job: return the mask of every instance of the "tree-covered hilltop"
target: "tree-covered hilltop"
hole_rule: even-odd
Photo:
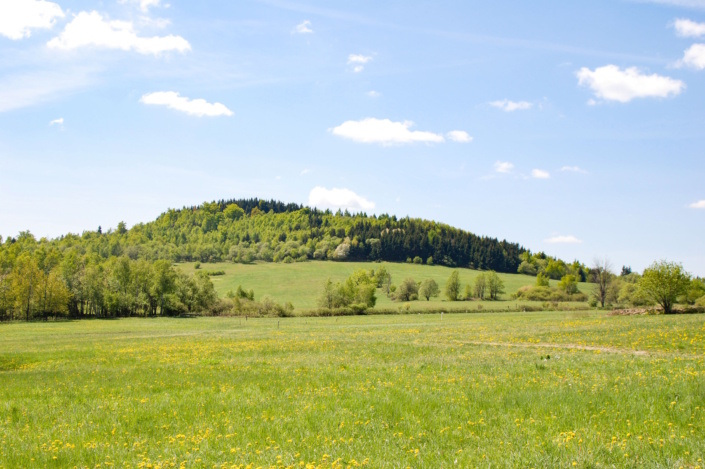
[[[480,236],[440,223],[414,218],[358,213],[322,211],[298,205],[255,199],[225,200],[165,212],[153,222],[136,225],[127,231],[122,223],[116,231],[107,233],[86,232],[80,237],[71,234],[55,241],[60,245],[93,252],[103,257],[126,255],[133,259],[212,262],[225,261],[248,263],[256,260],[270,262],[292,262],[309,260],[372,261],[404,262],[408,260],[432,264],[494,270],[499,272],[516,273],[525,249],[518,244]]]

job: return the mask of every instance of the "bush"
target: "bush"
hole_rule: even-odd
[[[555,287],[535,286],[524,286],[519,289],[515,295],[517,299],[532,301],[553,302],[557,302],[561,301],[566,302],[583,302],[588,300],[587,295],[580,292],[572,294],[565,293],[565,291]]]

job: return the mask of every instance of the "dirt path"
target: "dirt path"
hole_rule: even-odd
[[[514,343],[492,342],[470,341],[468,342],[461,342],[462,344],[471,345],[478,345],[502,347],[533,348],[571,349],[589,351],[596,351],[608,353],[623,354],[632,354],[637,356],[660,355],[663,353],[659,352],[652,352],[640,350],[632,350],[609,347],[592,346],[575,344],[561,344],[539,343]],[[701,358],[695,356],[692,358]]]

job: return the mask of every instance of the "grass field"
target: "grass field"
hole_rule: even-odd
[[[614,317],[585,312],[542,312],[271,319],[214,318],[94,321],[0,325],[0,468],[171,468],[291,468],[604,467],[702,468],[705,455],[705,315]]]
[[[255,263],[250,265],[230,263],[201,264],[201,271],[224,271],[225,275],[211,277],[218,293],[223,296],[230,290],[236,290],[240,284],[246,290],[253,289],[259,299],[266,294],[281,303],[289,301],[300,311],[315,308],[325,282],[329,277],[334,281],[343,281],[358,269],[376,269],[383,265],[390,271],[393,283],[397,285],[407,277],[412,277],[418,282],[430,277],[437,282],[442,291],[453,269],[448,267],[390,263],[368,263],[312,261],[308,262],[287,264],[281,263]],[[408,303],[411,311],[470,310],[477,310],[480,303],[482,309],[517,309],[517,304],[533,304],[533,302],[523,302],[509,301],[509,296],[523,286],[535,284],[536,279],[530,276],[515,274],[499,274],[505,284],[506,293],[502,298],[507,301],[491,302],[446,302],[443,294],[428,301],[422,300]],[[398,309],[403,305],[390,299],[378,291],[377,309]],[[465,285],[473,281],[480,272],[467,269],[459,269],[463,292]],[[186,272],[194,272],[194,263],[178,264]],[[593,286],[585,283],[579,285],[580,290],[589,293]]]

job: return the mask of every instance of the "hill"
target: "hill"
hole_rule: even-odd
[[[26,231],[0,242],[0,319],[29,319],[54,315],[114,317],[118,316],[197,313],[217,307],[218,301],[211,278],[193,271],[173,269],[172,263],[195,262],[228,262],[246,265],[261,263],[294,264],[315,261],[338,261],[325,266],[337,272],[352,273],[351,262],[380,262],[490,270],[504,273],[545,274],[556,280],[569,273],[584,281],[588,270],[577,261],[569,264],[541,253],[532,254],[517,243],[480,236],[437,222],[414,218],[358,213],[322,211],[298,205],[258,199],[209,201],[199,206],[170,209],[151,222],[138,224],[129,229],[121,221],[116,230],[85,231],[80,235],[70,234],[51,240],[36,238]],[[315,295],[321,284],[301,285],[300,289]],[[310,297],[301,304],[311,307]]]

